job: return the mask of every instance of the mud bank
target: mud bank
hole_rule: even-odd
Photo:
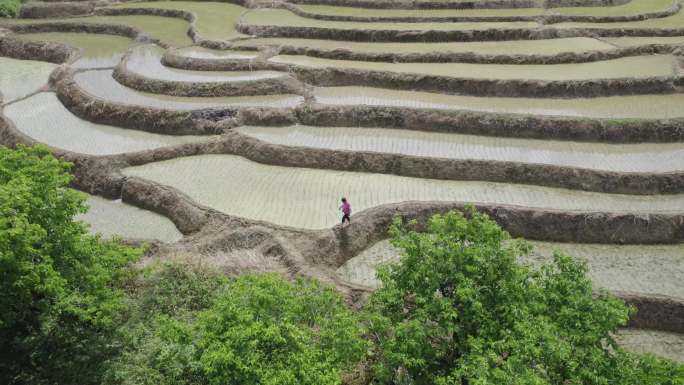
[[[334,40],[341,40],[365,42],[465,42],[488,41],[527,40],[579,37],[609,37],[632,36],[679,36],[684,35],[684,28],[597,28],[587,27],[565,28],[546,27],[538,28],[497,28],[470,30],[412,30],[366,29],[329,28],[279,25],[265,25],[247,24],[243,21],[237,25],[237,30],[245,34],[262,37],[300,38]]]
[[[65,1],[63,2],[44,3],[42,2],[31,2],[22,4],[19,17],[27,19],[42,19],[85,15],[92,14],[97,3],[93,1],[81,1],[75,2]]]
[[[0,56],[8,57],[16,59],[29,60],[35,60],[44,61],[57,64],[68,62],[75,59],[79,54],[77,50],[64,44],[49,42],[39,42],[25,41],[17,39],[12,36],[0,36]]]

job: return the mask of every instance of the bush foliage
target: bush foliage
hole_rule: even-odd
[[[0,18],[13,18],[19,15],[20,7],[21,9],[21,4],[20,0],[0,0]]]

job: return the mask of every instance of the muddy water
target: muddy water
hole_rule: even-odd
[[[673,0],[633,0],[625,4],[615,6],[597,7],[573,7],[553,8],[550,13],[565,15],[590,16],[628,16],[663,11],[672,6],[676,2]]]
[[[299,5],[303,10],[310,13],[324,15],[347,16],[380,17],[454,17],[458,16],[479,17],[514,16],[536,16],[557,14],[564,15],[575,15],[618,16],[633,15],[664,10],[670,7],[674,0],[633,0],[623,5],[604,7],[564,7],[545,10],[541,8],[503,9],[466,9],[414,10],[368,9],[353,7],[314,5]]]
[[[461,110],[504,113],[597,118],[632,118],[655,119],[684,117],[684,94],[620,96],[591,98],[563,99],[479,97],[447,95],[432,93],[394,90],[364,87],[329,87],[315,89],[314,93],[317,103],[328,105],[364,105],[447,110]]]
[[[231,39],[244,36],[235,30],[235,25],[245,8],[237,5],[217,2],[196,2],[174,1],[154,1],[156,2],[134,3],[126,3],[120,6],[126,8],[149,8],[178,9],[188,11],[195,14],[197,18],[195,23],[198,31],[204,38],[222,40],[227,39]]]
[[[478,23],[474,22],[466,23],[392,23],[347,22],[318,20],[298,16],[289,11],[280,9],[255,9],[247,12],[243,17],[241,23],[248,25],[265,25],[322,28],[350,29],[365,30],[477,30],[497,28],[538,28],[537,22],[484,22]]]
[[[644,144],[618,145],[561,141],[515,139],[376,128],[342,127],[285,126],[287,127],[239,127],[238,131],[266,142],[292,146],[301,146],[339,150],[377,152],[429,157],[460,159],[474,159],[544,164],[623,172],[668,172],[684,170],[684,144]]]
[[[227,71],[223,72],[215,71],[194,71],[178,69],[173,68],[162,65],[161,60],[164,50],[156,45],[142,45],[132,49],[126,65],[128,70],[134,73],[150,78],[170,81],[191,82],[232,82],[256,80],[279,78],[285,76],[285,73],[272,71]]]
[[[676,61],[673,56],[661,55],[629,57],[612,60],[584,63],[544,65],[514,65],[492,64],[444,63],[387,63],[344,60],[335,60],[299,55],[279,55],[268,60],[273,62],[315,68],[346,68],[377,71],[385,71],[401,73],[410,73],[463,78],[488,79],[520,79],[543,80],[577,80],[619,78],[645,78],[655,76],[673,76]]]
[[[253,60],[257,58],[260,52],[256,51],[226,50],[214,50],[196,46],[189,47],[178,49],[173,52],[176,55],[184,57],[200,59],[234,60]]]
[[[298,5],[302,10],[308,13],[321,15],[344,16],[366,17],[370,18],[411,17],[432,17],[436,18],[459,17],[486,17],[509,16],[540,16],[544,14],[544,10],[540,8],[512,8],[490,9],[403,9],[375,9],[352,7],[320,5]]]
[[[606,38],[602,40],[620,47],[627,47],[643,45],[654,44],[684,44],[684,36],[671,36],[667,37],[628,37]]]
[[[658,356],[681,362],[684,362],[684,335],[675,333],[648,330],[632,329],[621,329],[615,337],[617,342],[626,350],[636,353],[651,353]]]
[[[23,97],[31,93],[36,91],[48,83],[49,74],[58,66],[54,64],[36,61],[20,60],[0,57],[0,105]]]
[[[294,107],[303,102],[303,97],[296,95],[271,95],[247,97],[176,97],[139,92],[123,86],[113,79],[111,70],[98,70],[78,73],[74,77],[77,84],[80,88],[91,95],[109,101],[129,105],[137,105],[155,108],[182,110],[188,110],[226,106],[238,107],[242,106],[275,107],[283,108]]]
[[[501,55],[553,55],[565,52],[582,52],[596,50],[606,50],[615,49],[611,45],[592,38],[572,38],[537,40],[527,40],[492,42],[460,42],[438,43],[375,43],[309,39],[265,38],[259,38],[235,42],[235,47],[257,47],[263,45],[306,47],[329,50],[336,49],[346,49],[357,52],[372,53],[417,53],[440,52],[476,52],[480,54]]]
[[[184,20],[177,18],[154,16],[134,15],[132,16],[98,16],[63,18],[37,19],[24,19],[0,20],[0,25],[4,23],[11,24],[45,23],[56,22],[90,23],[105,24],[120,24],[130,26],[141,30],[151,37],[165,42],[175,46],[184,46],[191,45],[192,41],[187,35],[189,24]]]
[[[675,28],[680,29],[684,24],[684,10],[680,10],[677,14],[662,18],[655,18],[638,21],[625,22],[597,23],[571,23],[573,22],[555,24],[554,27],[559,28],[605,28],[609,29],[634,28],[660,28],[664,29]]]
[[[543,187],[483,182],[435,180],[356,172],[348,172],[263,165],[233,155],[205,155],[182,158],[125,169],[124,174],[145,178],[178,188],[198,202],[233,215],[301,228],[317,229],[330,227],[338,222],[337,204],[341,196],[349,197],[356,212],[381,205],[406,201],[449,201],[517,205],[543,209],[631,212],[679,211],[684,205],[684,195],[652,196],[634,196],[585,192]]]
[[[626,291],[652,295],[665,295],[684,298],[684,288],[681,284],[681,277],[684,272],[684,245],[650,245],[646,246],[632,245],[568,244],[564,243],[530,242],[535,247],[531,255],[521,258],[521,262],[537,267],[544,263],[551,262],[555,251],[576,257],[587,262],[590,269],[588,274],[596,287],[616,291]],[[382,263],[398,261],[400,252],[387,242],[382,240],[348,261],[337,270],[338,276],[345,281],[358,285],[375,288],[380,285],[375,276],[376,267]]]
[[[133,41],[125,37],[111,35],[79,33],[33,33],[17,35],[17,37],[23,40],[57,42],[81,49],[81,57],[75,62],[70,65],[73,67],[84,68],[112,67],[118,64],[122,56]]]
[[[167,146],[204,140],[208,137],[194,136],[172,136],[156,134],[96,124],[79,119],[68,111],[53,93],[41,93],[27,99],[11,104],[4,109],[4,113],[15,125],[20,131],[39,142],[58,148],[79,153],[94,155],[107,155],[152,149]]]
[[[183,236],[169,219],[158,214],[123,203],[119,200],[114,201],[95,196],[88,196],[88,203],[91,209],[85,214],[78,215],[76,219],[81,220],[89,224],[92,232],[102,234],[106,239],[116,235],[126,238],[139,239],[154,239],[166,242],[176,242]]]

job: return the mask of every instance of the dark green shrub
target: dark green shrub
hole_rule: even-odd
[[[515,258],[530,251],[524,242],[510,240],[510,236],[485,215],[469,208],[468,219],[458,212],[433,217],[425,233],[414,232],[396,219],[391,229],[392,243],[402,251],[401,263],[384,267],[378,275],[384,286],[372,295],[369,304],[369,333],[375,343],[375,352],[372,358],[375,383],[438,384],[547,384],[552,385],[647,384],[684,384],[684,366],[650,356],[642,357],[626,353],[615,344],[610,334],[626,323],[630,312],[623,302],[605,293],[595,296],[584,264],[562,255],[556,255],[554,262],[537,271],[517,263]]]
[[[13,18],[19,15],[21,4],[20,0],[0,0],[0,18]]]
[[[125,329],[126,352],[113,362],[104,383],[113,385],[276,384],[340,384],[342,370],[350,368],[358,362],[366,351],[368,345],[362,338],[358,320],[346,306],[338,293],[332,288],[311,280],[301,280],[291,283],[274,274],[244,275],[229,281],[219,275],[204,272],[196,273],[186,267],[168,265],[148,276],[137,294],[138,322],[132,322]]]

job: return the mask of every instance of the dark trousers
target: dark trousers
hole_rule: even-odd
[[[342,224],[344,224],[345,220],[349,223],[350,223],[350,215],[348,214],[344,214],[342,218]]]

